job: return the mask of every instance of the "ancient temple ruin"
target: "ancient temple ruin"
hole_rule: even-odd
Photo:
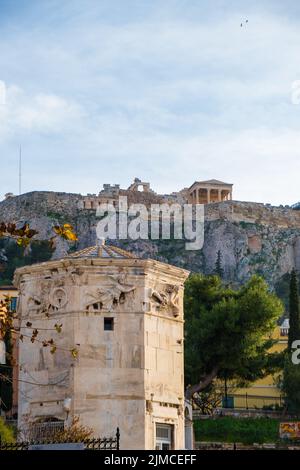
[[[202,181],[198,181],[194,182],[192,186],[188,190],[188,202],[194,204],[207,204],[232,200],[232,193],[233,185],[229,183],[225,183],[219,180],[211,179],[213,180]]]
[[[119,184],[104,184],[102,189],[98,195],[94,194],[90,194],[81,197],[78,206],[81,209],[96,210],[99,205],[105,203],[110,204],[114,207],[118,208],[118,201],[120,196],[126,196],[129,204],[134,203],[141,203],[147,206],[154,204],[159,204],[166,203],[170,205],[176,203],[181,205],[189,203],[192,204],[207,204],[232,200],[233,184],[225,183],[215,179],[204,181],[197,181],[189,188],[184,188],[178,191],[175,191],[170,194],[159,194],[152,190],[149,182],[145,182],[136,177],[131,185],[126,189],[121,189]]]
[[[36,429],[49,423],[68,424],[73,416],[79,416],[82,423],[93,428],[95,436],[113,436],[119,426],[121,435],[121,449],[184,449],[184,418],[183,321],[183,284],[188,275],[188,271],[150,259],[139,259],[128,252],[116,247],[99,243],[99,245],[87,248],[60,259],[24,267],[16,271],[14,281],[20,292],[18,311],[22,321],[23,340],[20,345],[19,429]],[[44,345],[42,340],[51,334],[57,349],[51,355],[51,348]],[[31,344],[32,325],[40,329],[37,340]],[[51,330],[55,324],[62,325],[61,333]],[[79,349],[78,357],[72,357],[71,348]],[[69,404],[69,414],[65,408],[66,399]]]

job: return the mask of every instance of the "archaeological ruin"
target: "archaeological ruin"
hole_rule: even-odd
[[[114,436],[117,428],[121,428],[121,449],[184,449],[185,424],[183,354],[183,284],[190,272],[177,267],[149,259],[140,259],[126,251],[99,241],[98,245],[75,252],[63,258],[16,269],[14,282],[20,293],[18,312],[21,317],[24,339],[20,344],[19,360],[20,372],[18,427],[23,430],[32,429],[37,437],[41,426],[68,424],[73,416],[79,416],[82,424],[93,428],[95,436]],[[44,347],[42,339],[44,329],[53,328],[54,324],[62,325],[62,333],[53,333],[57,350],[52,355],[49,347]],[[41,332],[37,341],[31,344],[27,336],[31,334],[30,325],[34,324]],[[72,357],[69,349],[78,348],[78,357]],[[64,408],[67,400],[70,413]]]
[[[206,181],[198,181],[192,184],[192,186],[170,194],[158,194],[151,189],[149,182],[142,182],[139,178],[135,178],[132,184],[126,189],[121,189],[119,184],[109,185],[111,184],[104,184],[102,189],[98,195],[92,194],[84,195],[77,205],[81,209],[96,210],[99,205],[103,203],[112,204],[113,207],[117,207],[119,196],[126,196],[129,204],[134,203],[141,203],[147,206],[151,204],[160,204],[165,203],[170,204],[177,203],[182,205],[187,203],[198,204],[207,204],[232,200],[233,185],[219,181],[214,179]]]
[[[188,202],[194,204],[207,204],[232,200],[232,191],[233,185],[213,179],[212,180],[202,181],[195,181],[188,191]]]

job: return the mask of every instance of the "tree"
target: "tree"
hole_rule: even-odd
[[[222,266],[222,254],[220,250],[218,250],[217,255],[215,266],[215,274],[217,275],[222,279],[224,275],[224,270]]]
[[[285,355],[285,359],[281,387],[285,395],[285,400],[286,408],[289,412],[298,414],[300,411],[300,364],[295,364],[292,362],[293,342],[300,339],[300,326],[299,291],[297,275],[295,269],[293,269],[290,278],[289,303],[289,325],[290,323],[288,338],[288,350]]]
[[[27,265],[50,260],[54,252],[54,248],[49,240],[32,240],[30,246],[28,247],[19,246],[14,240],[8,239],[0,239],[0,249],[3,249],[5,256],[5,261],[2,260],[0,278],[0,285],[11,285],[12,283],[15,269]]]
[[[215,276],[204,276],[200,274],[192,274],[186,282],[184,303],[185,311],[185,367],[186,383],[191,385],[187,388],[186,394],[189,398],[207,388],[215,378],[233,380],[243,383],[254,381],[280,369],[283,359],[281,354],[269,352],[270,347],[274,344],[271,335],[276,325],[276,321],[283,312],[283,305],[276,295],[270,292],[266,283],[261,277],[254,276],[242,287],[238,290],[233,290],[223,285],[219,277]]]
[[[300,410],[300,364],[293,364],[291,359],[291,355],[288,351],[285,357],[281,388],[285,396],[285,401],[286,409],[291,413],[299,414]]]
[[[289,302],[289,323],[288,348],[289,352],[291,352],[292,343],[296,340],[300,340],[300,321],[299,300],[299,296],[297,274],[294,268],[291,273],[290,283]]]
[[[212,381],[206,388],[206,389],[194,394],[193,399],[194,404],[195,404],[202,414],[207,415],[212,415],[214,411],[222,402],[223,394],[222,389],[218,387]]]

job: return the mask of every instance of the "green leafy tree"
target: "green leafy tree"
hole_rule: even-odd
[[[50,260],[53,254],[54,249],[49,240],[33,240],[28,248],[26,248],[17,244],[12,240],[5,239],[0,240],[0,249],[3,248],[5,252],[6,262],[2,262],[2,268],[0,272],[0,285],[11,285],[15,269],[27,265]]]
[[[283,374],[283,378],[281,388],[285,396],[285,401],[286,409],[289,413],[298,414],[300,413],[300,364],[293,364],[291,359],[291,355],[287,352],[285,359]]]
[[[300,340],[300,320],[299,299],[299,295],[297,274],[294,268],[291,273],[290,283],[289,302],[289,326],[290,324],[288,339],[288,349],[290,353],[291,351],[292,345],[295,340]]]
[[[283,312],[283,305],[276,295],[270,292],[266,283],[261,277],[253,276],[240,290],[234,290],[222,285],[221,279],[217,276],[204,276],[200,274],[192,274],[186,282],[184,303],[185,311],[185,371],[186,381],[189,385],[186,392],[188,398],[204,390],[217,378],[238,381],[242,384],[254,381],[280,369],[283,361],[282,355],[278,353],[270,353],[269,349],[275,343],[271,338],[277,320]]]
[[[299,414],[300,410],[300,364],[295,364],[292,362],[293,342],[300,339],[300,322],[299,299],[299,289],[297,275],[296,271],[293,268],[290,278],[289,303],[289,321],[290,325],[288,337],[288,350],[286,353],[281,387],[283,392],[285,395],[285,399],[286,409],[291,413]]]

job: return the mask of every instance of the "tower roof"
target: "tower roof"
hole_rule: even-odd
[[[102,243],[91,247],[85,248],[76,252],[72,253],[67,256],[69,258],[106,258],[123,259],[127,259],[138,258],[137,256],[127,251],[115,246]]]
[[[16,269],[14,277],[14,285],[18,287],[22,276],[27,274],[34,275],[39,272],[41,273],[50,272],[59,268],[71,266],[89,267],[93,266],[96,268],[101,266],[105,269],[105,267],[113,265],[125,267],[139,267],[143,269],[157,269],[167,275],[179,277],[184,281],[187,277],[189,273],[187,270],[159,261],[151,259],[144,259],[138,256],[116,246],[104,244],[104,239],[99,239],[98,244],[83,249],[65,256],[59,259],[54,259],[40,263],[29,265]]]

